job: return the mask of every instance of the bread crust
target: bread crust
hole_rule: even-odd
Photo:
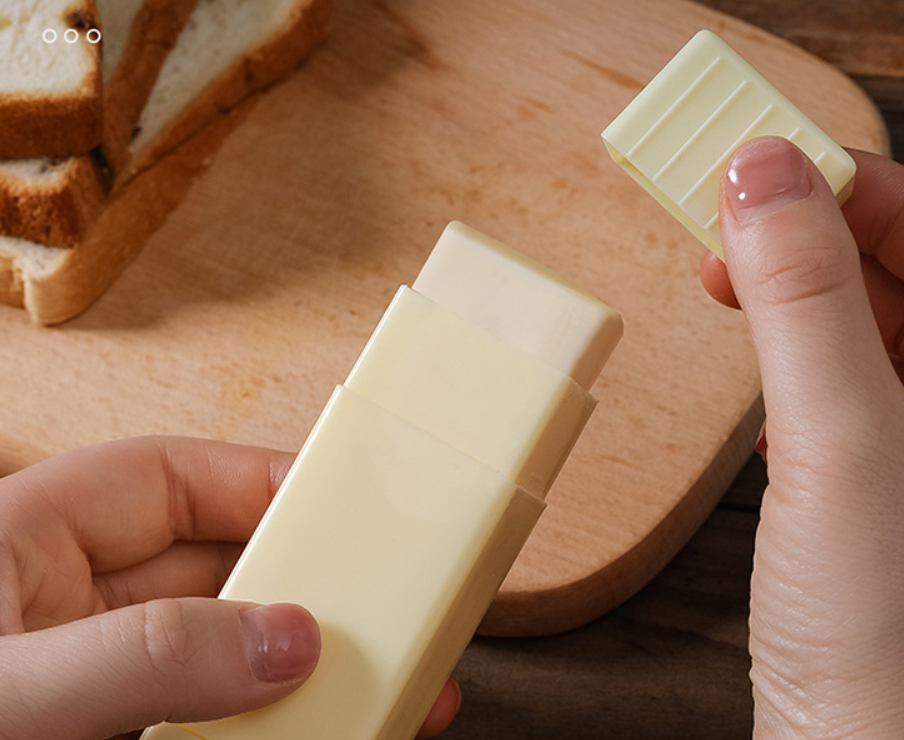
[[[83,312],[112,284],[140,252],[149,238],[163,223],[206,167],[228,133],[238,125],[251,102],[248,98],[276,82],[301,61],[323,40],[330,24],[332,7],[330,0],[310,0],[258,53],[231,66],[204,90],[203,100],[191,105],[187,115],[179,115],[178,122],[160,132],[163,137],[155,137],[157,158],[145,157],[143,168],[131,171],[126,185],[116,188],[97,218],[91,223],[83,240],[71,250],[46,247],[0,237],[0,302],[25,307],[35,323],[47,325],[62,323]]]
[[[0,96],[0,157],[48,157],[61,158],[84,154],[100,144],[102,134],[103,108],[101,98],[100,76],[95,74],[85,83],[87,90],[85,95],[46,99]]]
[[[264,46],[235,61],[202,89],[198,95],[131,157],[117,180],[117,187],[124,185],[132,178],[211,121],[237,105],[243,99],[276,83],[302,62],[325,37],[332,19],[332,5],[330,0],[313,0],[305,6],[297,6],[284,23]]]
[[[102,294],[137,256],[151,235],[160,227],[194,182],[208,166],[225,138],[243,119],[244,111],[240,107],[203,130],[134,178],[130,186],[117,192],[91,227],[85,241],[74,249],[61,249],[30,244],[23,241],[0,237],[0,301],[25,308],[36,323],[50,325],[61,323],[80,313]]]
[[[164,62],[199,0],[146,0],[132,26],[125,50],[111,79],[106,81],[104,133],[102,151],[114,174],[121,170],[129,156],[128,147],[134,129]]]
[[[103,186],[103,176],[97,171],[104,166],[90,155],[65,159],[58,163],[48,160],[42,160],[47,168],[60,170],[59,174],[43,184],[36,184],[13,177],[0,178],[0,233],[43,244],[64,247],[73,247],[83,239],[91,222],[97,218],[102,209],[107,193]]]
[[[2,237],[0,237],[0,302],[14,307],[24,307],[24,284],[22,267],[11,253],[4,253],[2,242]]]
[[[111,79],[106,84],[104,97],[105,113],[102,144],[83,155],[55,160],[49,157],[33,158],[35,170],[55,173],[51,182],[32,182],[5,171],[0,162],[0,233],[52,246],[73,247],[85,239],[89,225],[97,218],[120,170],[128,159],[128,144],[132,130],[149,95],[163,62],[198,0],[145,0],[131,27],[124,52]]]
[[[8,92],[0,94],[0,157],[48,157],[61,158],[87,153],[101,143],[103,131],[103,91],[101,67],[100,44],[81,43],[86,61],[86,69],[77,88],[66,94],[54,96],[21,94]],[[67,9],[66,25],[82,34],[98,27],[95,0],[82,0]]]

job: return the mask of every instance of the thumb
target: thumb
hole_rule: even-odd
[[[722,186],[721,231],[728,270],[735,293],[748,320],[759,359],[768,421],[771,461],[777,437],[794,445],[813,440],[820,430],[837,430],[855,418],[869,418],[864,412],[882,402],[887,389],[897,384],[869,303],[862,275],[858,248],[830,189],[818,169],[795,146],[783,139],[765,137],[743,147],[729,160]]]
[[[751,584],[750,651],[756,737],[792,736],[852,737],[864,734],[901,737],[900,666],[901,662],[900,597],[901,550],[900,483],[902,476],[902,388],[882,341],[861,273],[859,250],[824,179],[810,161],[783,139],[760,139],[739,150],[729,162],[723,182],[721,212],[722,240],[731,284],[750,325],[759,360],[767,419],[769,483],[761,508]]]
[[[255,709],[288,695],[312,673],[320,651],[319,629],[310,614],[299,606],[288,604],[260,606],[208,599],[172,599],[154,601],[121,609],[46,630],[0,638],[0,716],[3,720],[0,737],[33,740],[56,737],[68,740],[104,738],[164,721],[189,721],[211,719]]]

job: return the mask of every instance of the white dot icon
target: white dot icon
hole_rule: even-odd
[[[100,43],[102,36],[101,30],[96,28],[91,28],[85,34],[85,38],[87,42],[93,45]],[[67,44],[74,44],[79,40],[80,34],[78,30],[70,28],[63,33],[63,38]],[[59,37],[58,32],[51,28],[46,28],[42,34],[42,38],[45,43],[52,44],[56,42]]]

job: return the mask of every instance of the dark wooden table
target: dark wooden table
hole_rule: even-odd
[[[477,638],[467,650],[456,673],[466,698],[459,716],[444,738],[455,740],[536,740],[562,737],[571,740],[675,740],[682,738],[725,740],[751,736],[752,706],[748,676],[747,629],[749,586],[754,537],[761,496],[766,484],[765,465],[754,455],[742,471],[714,513],[670,565],[644,589],[618,609],[584,627],[558,636],[526,639]]]
[[[747,652],[749,579],[759,505],[767,482],[765,464],[754,454],[729,489],[722,502],[682,552],[655,580],[621,607],[583,628],[554,637],[514,640],[477,638],[467,650],[456,673],[466,698],[458,719],[443,737],[452,740],[546,740],[550,738],[642,740],[726,740],[751,736],[752,714]],[[898,0],[809,0],[793,4],[783,0],[703,0],[705,4],[741,18],[796,43],[848,73],[873,97],[888,123],[892,152],[904,162],[904,4]]]

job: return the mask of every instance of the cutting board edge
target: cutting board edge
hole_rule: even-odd
[[[727,489],[752,454],[765,416],[762,394],[757,392],[739,423],[688,492],[659,523],[619,558],[579,582],[562,584],[552,589],[527,593],[499,591],[478,629],[478,635],[490,637],[525,637],[553,635],[580,627],[600,617],[625,602],[654,578],[688,542],[716,507]]]

